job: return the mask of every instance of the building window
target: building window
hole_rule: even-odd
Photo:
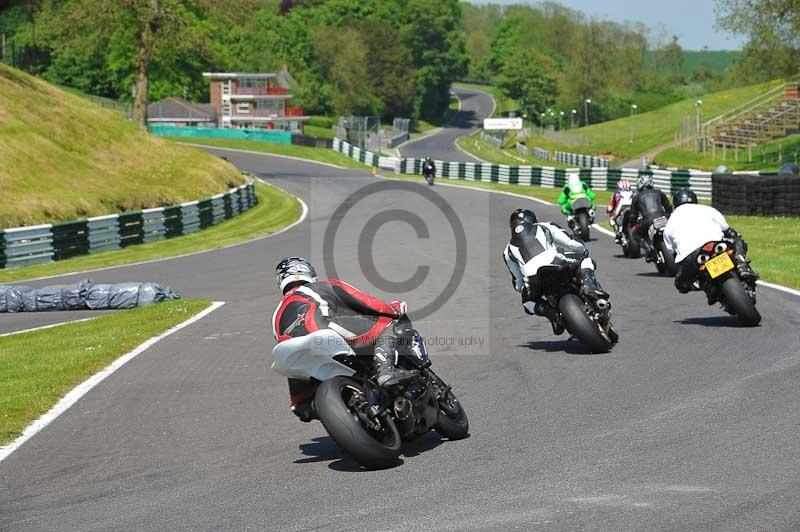
[[[243,78],[238,80],[239,87],[256,88],[265,88],[267,85],[267,79],[259,79]]]
[[[249,113],[250,109],[250,103],[248,102],[241,102],[237,103],[236,109],[238,113]]]

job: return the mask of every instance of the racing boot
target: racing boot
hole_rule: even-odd
[[[377,370],[377,381],[379,386],[386,388],[406,382],[419,374],[416,370],[411,371],[396,367],[391,361],[390,356],[382,349],[376,349],[374,359]]]
[[[590,299],[597,301],[603,300],[607,303],[609,295],[600,285],[596,278],[594,270],[587,268],[581,268],[578,273],[578,279],[581,284],[581,294]]]
[[[755,281],[759,279],[759,275],[751,268],[750,264],[750,260],[743,255],[740,255],[736,257],[737,259],[737,264],[736,266],[737,272],[741,280],[749,284],[755,284]]]
[[[298,379],[289,378],[288,382],[290,394],[290,409],[301,421],[308,422],[319,418],[315,409],[313,401],[317,387],[317,384],[311,382]]]
[[[565,330],[565,326],[562,318],[556,310],[548,304],[540,302],[536,302],[534,308],[534,314],[548,318],[551,323],[554,335],[561,335]]]

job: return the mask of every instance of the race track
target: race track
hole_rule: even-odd
[[[515,197],[440,185],[432,189],[457,214],[456,224],[425,196],[429,187],[261,155],[226,152],[229,161],[302,198],[310,209],[305,222],[274,237],[200,255],[92,273],[96,281],[150,280],[172,286],[186,296],[225,301],[227,305],[133,359],[0,464],[0,531],[326,530],[796,530],[800,524],[800,337],[800,298],[762,287],[759,291],[762,327],[742,329],[719,309],[707,306],[703,294],[681,295],[646,262],[622,259],[611,238],[593,231],[591,251],[599,266],[599,277],[612,295],[614,321],[622,339],[609,355],[585,355],[577,343],[554,337],[546,320],[524,315],[500,256],[507,239],[507,213],[520,206],[534,207],[540,218],[562,221],[556,208]],[[319,423],[302,424],[288,411],[286,381],[269,369],[272,340],[268,322],[279,297],[273,278],[273,266],[283,255],[308,255],[324,271],[323,241],[334,211],[365,184],[377,188],[341,218],[333,260],[338,276],[382,297],[397,297],[369,280],[363,250],[368,249],[378,274],[394,283],[410,278],[419,266],[430,266],[424,283],[402,295],[412,311],[433,302],[457,270],[464,269],[458,286],[437,311],[415,323],[428,338],[435,368],[453,387],[470,415],[472,437],[458,442],[443,441],[433,432],[406,448],[402,466],[366,473],[339,452]],[[428,231],[418,234],[406,223],[379,216],[403,211],[424,221]],[[375,229],[375,239],[357,252],[365,227]],[[466,249],[458,248],[458,225],[466,236]],[[65,283],[85,276],[77,275],[57,279]],[[452,150],[436,157],[459,158]],[[465,251],[467,259],[460,264],[454,258]]]

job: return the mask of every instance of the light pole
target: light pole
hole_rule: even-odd
[[[588,107],[592,100],[588,98],[584,100],[585,123],[586,126],[590,125],[589,124],[589,114]]]
[[[570,119],[571,119],[570,124],[571,129],[575,127],[575,122],[577,111],[576,109],[572,109]]]
[[[545,113],[540,113],[540,121],[541,135],[544,135],[545,119]]]
[[[631,109],[631,113],[630,115],[631,119],[630,134],[630,139],[629,143],[633,144],[634,136],[634,124],[633,117],[635,113],[638,108],[637,104],[631,104],[630,109]]]
[[[562,129],[562,119],[565,113],[563,112],[565,111],[560,111],[559,114],[559,131],[563,130]]]
[[[703,102],[699,98],[696,102],[696,148],[698,152],[702,151],[702,145],[701,147],[702,139],[700,127],[701,109]]]

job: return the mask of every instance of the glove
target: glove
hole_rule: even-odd
[[[407,314],[407,305],[405,301],[401,300],[394,300],[389,303],[389,306],[394,310],[397,317],[401,317]]]

